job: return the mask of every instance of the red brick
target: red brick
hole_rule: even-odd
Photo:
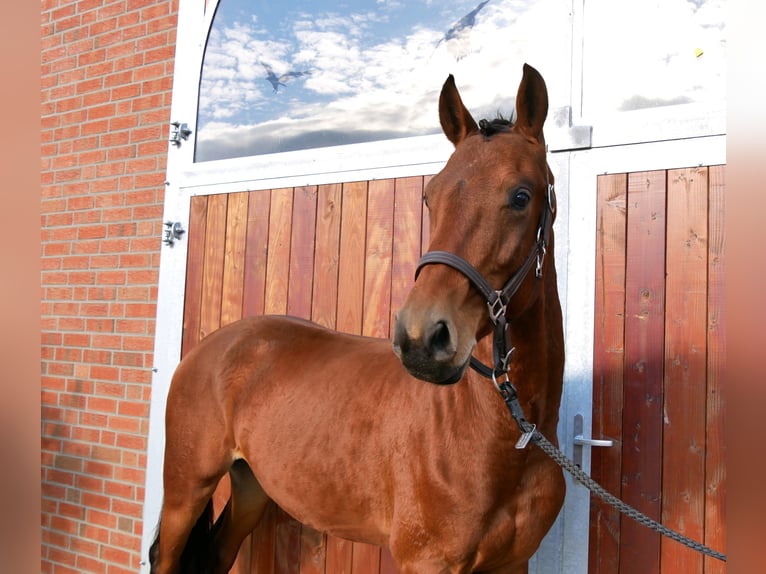
[[[81,132],[84,134],[89,134],[104,133],[109,130],[109,121],[105,120],[100,120],[86,123],[81,126]]]
[[[138,124],[138,118],[134,115],[127,115],[123,116],[116,117],[110,120],[110,130],[115,131],[129,129],[136,127]]]
[[[108,574],[108,566],[103,561],[78,553],[76,565],[80,572],[87,572],[91,574]]]
[[[85,285],[94,283],[96,275],[94,272],[86,271],[88,272],[79,272],[73,271],[68,274],[68,279],[71,284]]]
[[[88,108],[96,106],[101,106],[110,101],[110,95],[109,91],[103,90],[83,95],[83,100],[82,104],[83,108]],[[93,112],[93,110],[88,110],[88,115],[89,119],[97,119],[103,117],[109,117],[114,114],[114,110],[112,113],[107,113]]]
[[[79,536],[102,543],[108,543],[109,530],[105,528],[101,528],[90,524],[81,524],[78,532]]]
[[[107,332],[114,333],[114,321],[110,319],[105,319],[102,318],[98,319],[86,319],[86,328],[88,331],[99,332]]]
[[[86,73],[86,77],[96,77],[106,75],[114,71],[114,63],[111,61],[100,61],[105,59],[105,53],[103,58],[88,66],[85,71]],[[79,57],[82,61],[83,56]]]
[[[72,244],[72,254],[95,254],[99,252],[99,241],[95,240],[89,241],[77,241]]]
[[[133,25],[129,25],[122,28],[123,32],[123,36],[124,40],[133,40],[140,39],[147,34],[147,28],[146,24],[135,24]],[[140,44],[136,44],[136,49],[139,53],[143,53],[144,49]]]
[[[75,30],[71,37],[63,39],[67,45],[67,54],[70,55],[82,53],[89,51],[93,48],[93,40],[86,37],[85,39],[78,39],[83,36],[81,30]]]
[[[126,401],[120,401],[118,405],[118,412],[120,415],[137,417],[144,417],[148,416],[149,406],[146,402]]]
[[[91,340],[91,336],[88,334],[71,333],[67,333],[63,335],[63,343],[59,343],[68,346],[73,346],[86,347],[90,345]]]
[[[89,239],[102,238],[106,237],[106,225],[97,225],[95,226],[80,227],[78,230],[78,239]]]
[[[88,120],[94,120],[102,118],[106,118],[114,116],[114,104],[105,104],[107,105],[99,106],[95,107],[88,110]],[[103,101],[108,101],[108,94],[99,94],[100,98],[99,99]]]

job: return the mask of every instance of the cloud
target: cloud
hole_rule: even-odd
[[[524,61],[538,68],[547,81],[552,107],[569,105],[571,85],[571,37],[570,4],[564,0],[490,0],[476,13],[469,27],[461,31],[459,46],[451,46],[444,36],[481,3],[477,0],[465,0],[448,5],[423,0],[404,3],[393,0],[377,0],[367,9],[331,10],[308,13],[295,12],[277,22],[266,21],[267,13],[246,19],[223,16],[210,35],[201,85],[198,130],[198,159],[289,150],[439,132],[437,108],[439,90],[448,73],[454,73],[465,104],[479,117],[493,116],[499,111],[509,116]],[[598,3],[600,17],[587,20],[584,79],[587,95],[583,105],[590,109],[625,109],[700,99],[710,92],[723,66],[716,45],[722,38],[721,0],[709,0],[699,5],[683,0],[667,0],[661,4],[664,20],[643,5],[616,0]],[[278,75],[293,71],[311,74],[287,79],[276,93],[266,78],[264,62]],[[697,46],[703,47],[704,57],[685,61]],[[629,26],[621,25],[628,15]]]

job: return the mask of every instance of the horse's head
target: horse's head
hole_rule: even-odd
[[[453,384],[462,378],[477,340],[489,333],[493,327],[486,301],[502,291],[505,305],[495,304],[508,318],[522,313],[535,295],[536,276],[540,275],[553,218],[552,177],[548,168],[542,127],[547,115],[548,97],[544,80],[535,69],[525,64],[516,99],[516,120],[514,124],[500,120],[477,124],[463,103],[451,75],[445,82],[439,100],[440,123],[446,136],[455,145],[455,150],[442,171],[433,178],[425,189],[424,200],[430,213],[430,247],[419,267],[416,282],[396,318],[393,342],[394,351],[411,374],[421,379],[438,384]]]

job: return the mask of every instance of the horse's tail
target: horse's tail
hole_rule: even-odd
[[[206,505],[202,513],[194,525],[188,537],[181,556],[179,570],[180,574],[206,574],[210,571],[211,557],[211,544],[213,525],[213,503],[211,498]],[[158,526],[157,534],[149,550],[150,574],[154,574],[159,546],[159,541],[161,533]]]

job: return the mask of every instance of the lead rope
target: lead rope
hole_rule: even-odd
[[[493,373],[492,379],[504,400],[509,411],[522,433],[516,445],[516,449],[524,449],[529,442],[534,443],[563,469],[570,473],[573,477],[595,495],[625,515],[661,534],[697,551],[722,561],[726,563],[726,556],[669,528],[647,516],[610,493],[583,471],[581,467],[573,462],[539,432],[536,427],[525,419],[522,408],[519,402],[516,389],[507,378],[502,383],[498,383]]]

